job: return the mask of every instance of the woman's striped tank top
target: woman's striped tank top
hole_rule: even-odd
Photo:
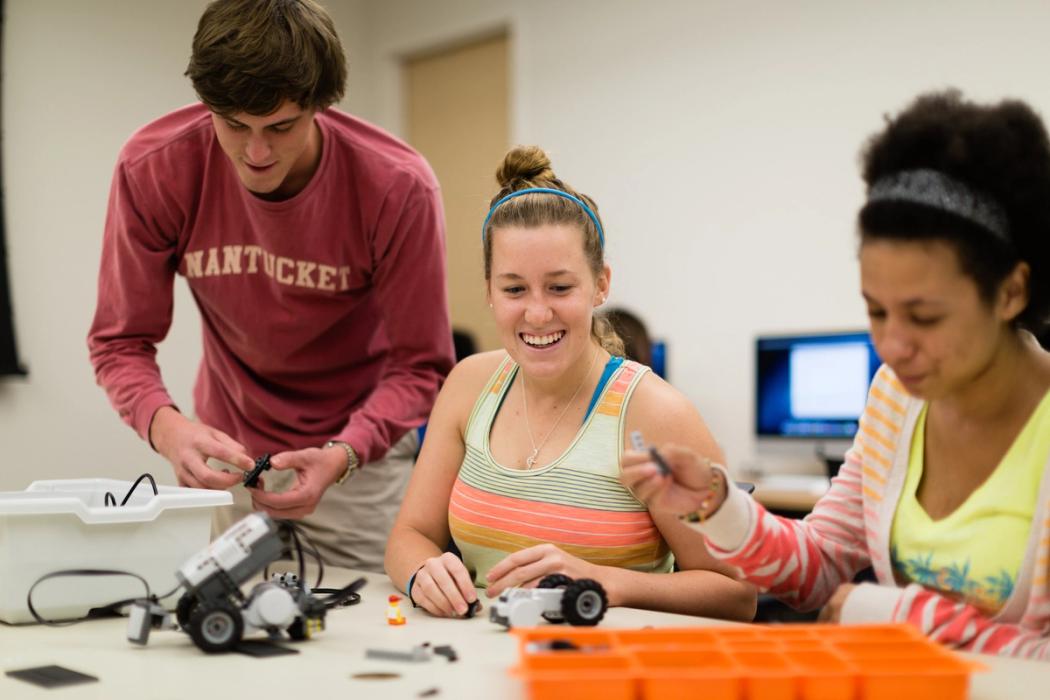
[[[576,436],[564,453],[546,467],[528,471],[504,467],[494,460],[488,443],[492,424],[519,367],[507,357],[490,380],[475,405],[466,427],[466,453],[450,499],[449,520],[451,534],[476,585],[484,587],[488,570],[510,553],[549,542],[570,554],[598,565],[616,566],[649,572],[670,572],[674,558],[643,503],[636,499],[619,481],[626,409],[632,392],[649,368],[632,361],[624,361],[610,378]]]

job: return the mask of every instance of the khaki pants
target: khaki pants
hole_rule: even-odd
[[[383,459],[365,465],[340,486],[334,485],[327,490],[312,514],[297,522],[320,552],[325,564],[382,573],[385,546],[410,477],[418,444],[416,431],[411,431],[394,445]],[[217,509],[212,526],[212,537],[216,537],[252,511],[250,494],[242,487],[234,487],[231,491],[234,497],[234,505]],[[285,491],[294,484],[295,472],[271,470],[264,474],[267,491]]]

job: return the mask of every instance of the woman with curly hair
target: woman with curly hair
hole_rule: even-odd
[[[989,106],[971,103],[953,91],[921,96],[868,142],[862,160],[868,198],[859,213],[861,292],[867,304],[873,341],[884,363],[873,382],[855,441],[828,493],[803,522],[775,517],[738,489],[726,489],[725,469],[695,450],[667,445],[661,450],[673,473],[664,477],[643,453],[625,455],[624,483],[656,510],[677,513],[699,530],[712,554],[743,571],[745,579],[802,609],[822,608],[822,618],[831,621],[908,621],[939,642],[972,651],[1050,660],[1050,356],[1033,337],[1045,329],[1050,309],[1050,144],[1041,120],[1024,102],[1008,101]],[[879,583],[852,584],[856,572],[872,565]]]
[[[636,430],[657,443],[674,437],[703,452],[718,449],[698,413],[681,394],[642,365],[623,358],[623,344],[597,310],[607,298],[612,273],[604,258],[605,238],[595,202],[556,177],[546,154],[537,147],[517,147],[507,154],[496,175],[500,185],[482,228],[486,293],[504,348],[464,359],[449,375],[430,417],[426,439],[386,549],[386,571],[418,606],[437,616],[463,616],[477,599],[476,587],[486,588],[491,598],[509,587],[535,585],[550,574],[597,580],[607,593],[609,604],[749,620],[755,611],[755,590],[695,543],[688,527],[669,514],[653,514],[619,482],[620,461],[628,436]],[[463,558],[444,551],[451,537]]]

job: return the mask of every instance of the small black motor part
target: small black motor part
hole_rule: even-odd
[[[262,472],[271,469],[270,458],[269,452],[256,459],[253,469],[245,473],[243,483],[246,488],[257,488],[259,478]]]

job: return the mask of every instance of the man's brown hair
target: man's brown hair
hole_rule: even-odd
[[[331,19],[325,10],[313,0],[216,0],[208,5],[201,17],[193,40],[192,55],[186,72],[202,102],[218,114],[226,116],[242,112],[257,116],[272,114],[287,99],[306,109],[323,109],[338,101],[344,94],[347,70],[343,50]]]

